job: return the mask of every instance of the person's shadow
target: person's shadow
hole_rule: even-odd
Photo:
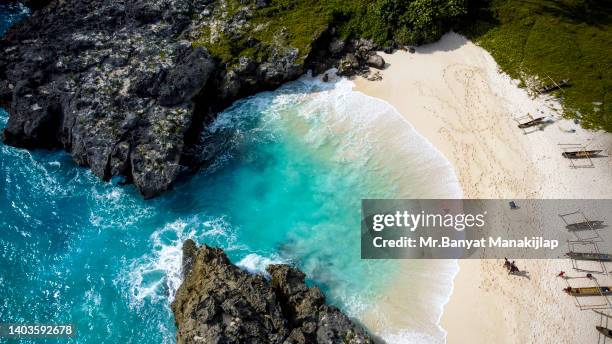
[[[522,277],[526,278],[530,280],[530,276],[528,271],[524,270],[516,272],[509,272],[509,275],[518,276],[518,277]]]

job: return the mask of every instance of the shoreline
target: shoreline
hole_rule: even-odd
[[[388,177],[397,182],[406,185],[397,189],[399,198],[462,198],[463,192],[451,163],[438,148],[416,130],[410,121],[404,116],[388,101],[357,91],[355,83],[351,80],[352,90],[363,106],[345,118],[364,125],[366,139],[377,152],[387,152],[382,156],[374,153],[369,163],[375,166],[391,166]],[[453,281],[460,269],[456,261],[424,260],[417,261],[399,261],[398,273],[393,276],[393,281],[376,301],[366,310],[359,317],[369,330],[384,339],[389,343],[437,343],[443,341],[447,334],[440,324],[444,308],[450,299],[453,287]],[[430,178],[439,180],[435,188],[427,186]],[[334,70],[330,70],[332,80],[338,80]],[[411,165],[420,165],[421,169],[412,169]],[[429,287],[437,281],[438,289]]]
[[[612,151],[612,134],[586,131],[570,121],[561,119],[560,105],[553,98],[541,97],[532,100],[525,90],[517,87],[518,83],[499,71],[496,63],[486,51],[456,33],[448,33],[439,42],[419,47],[415,54],[399,51],[391,55],[380,53],[388,63],[389,67],[381,72],[382,81],[371,81],[361,78],[355,78],[355,90],[386,101],[397,109],[413,127],[446,157],[454,168],[466,198],[612,198],[612,164],[609,158],[593,159],[594,168],[571,169],[561,155],[560,143],[581,143]],[[594,340],[598,337],[594,327],[597,319],[589,312],[580,312],[561,291],[562,281],[552,277],[561,269],[572,270],[567,260],[531,260],[519,262],[535,277],[527,281],[512,278],[506,274],[498,260],[460,260],[458,272],[453,281],[452,293],[444,309],[440,325],[447,333],[447,343],[469,342],[480,343],[500,342],[500,338],[507,343]],[[513,119],[528,113],[534,117],[547,116],[554,121],[542,129],[528,134],[521,133]],[[568,134],[568,128],[576,131]]]

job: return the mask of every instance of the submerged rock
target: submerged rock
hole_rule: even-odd
[[[301,271],[286,265],[272,265],[268,267],[269,280],[258,274],[251,274],[233,265],[221,249],[202,246],[193,255],[195,243],[189,239],[184,246],[189,254],[184,255],[185,279],[178,291],[172,305],[177,327],[177,343],[356,343],[374,343],[371,338],[364,329],[354,323],[338,309],[325,303],[325,297],[317,287],[309,287],[304,283],[305,276]]]

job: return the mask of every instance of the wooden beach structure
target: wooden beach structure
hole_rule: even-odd
[[[596,242],[585,240],[579,240],[575,241],[567,241],[568,249],[568,253],[566,254],[571,261],[573,269],[581,272],[594,273],[608,275],[609,273],[606,264],[612,261],[612,257],[607,254],[601,253]]]
[[[599,325],[595,325],[595,329],[598,333],[598,344],[603,344],[607,343],[612,342],[612,330],[610,330],[610,321],[612,318],[610,315],[598,310],[591,310],[600,316]]]
[[[579,150],[562,152],[562,156],[569,159],[581,159],[595,157],[599,155],[604,150],[586,150],[583,149]]]
[[[612,330],[609,329],[602,326],[596,326],[596,330],[606,337],[608,338],[612,338]]]
[[[566,283],[567,287],[563,289],[566,294],[573,297],[575,301],[575,305],[581,310],[603,311],[602,310],[612,311],[612,302],[610,298],[612,295],[612,286],[601,286],[595,277],[588,274],[585,276],[574,277],[564,276],[562,278]],[[577,281],[588,281],[590,285],[588,286],[571,286],[570,281]]]
[[[605,228],[604,221],[589,219],[581,209],[571,212],[558,214],[565,225],[565,229],[579,240],[567,241],[568,249],[567,256],[571,259],[573,270],[588,272],[586,276],[576,277],[569,277],[563,272],[558,274],[567,284],[563,291],[574,299],[576,307],[580,310],[590,310],[599,315],[599,324],[595,325],[595,329],[598,333],[598,343],[612,343],[612,333],[610,321],[612,312],[612,284],[608,278],[609,274],[606,264],[612,263],[612,254],[600,252],[598,243],[605,243],[597,230]],[[606,276],[602,285],[592,273],[600,273]],[[580,265],[581,262],[590,265],[588,269]]]
[[[595,166],[591,158],[599,155],[603,150],[591,150],[586,148],[588,147],[580,144],[566,143],[558,144],[562,151],[561,155],[570,161],[570,167],[575,169],[578,168],[594,168]],[[576,161],[579,160],[584,161],[584,164],[578,164]]]
[[[569,79],[563,79],[557,82],[554,80],[549,76],[547,76],[551,83],[544,85],[535,91],[539,94],[543,94],[548,93],[554,90],[569,86]]]
[[[599,261],[606,262],[612,261],[612,255],[603,253],[585,252],[573,252],[569,251],[566,255],[572,259],[577,260]]]
[[[565,292],[572,296],[582,297],[583,296],[605,296],[612,295],[612,287],[606,286],[598,286],[596,287],[569,287],[564,289]]]
[[[522,129],[531,127],[542,124],[544,121],[545,117],[538,117],[527,122],[519,124],[518,127]]]
[[[539,117],[535,118],[529,113],[524,116],[515,117],[514,120],[517,124],[517,127],[522,130],[524,134],[529,134],[541,130],[543,125],[547,123],[546,117]]]
[[[592,221],[586,216],[582,210],[578,210],[568,213],[558,214],[559,216],[565,224],[565,228],[575,236],[580,241],[593,241],[602,242],[603,240],[596,229],[603,228],[603,221]]]
[[[565,87],[570,86],[570,79],[563,79],[556,81],[547,74],[546,77],[547,80],[545,80],[538,86],[532,88],[536,95],[541,95],[549,93],[555,90],[561,90]]]
[[[604,221],[598,221],[600,220],[592,221],[589,220],[585,221],[573,223],[566,225],[566,229],[571,232],[572,231],[579,231],[592,230],[604,228],[604,224],[603,226]]]

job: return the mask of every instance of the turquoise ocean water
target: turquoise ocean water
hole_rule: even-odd
[[[227,146],[211,166],[180,183],[171,191],[154,200],[143,201],[133,187],[101,182],[86,169],[77,167],[64,151],[28,151],[0,145],[0,322],[69,322],[77,324],[77,343],[173,343],[175,330],[169,305],[180,282],[181,243],[187,238],[224,248],[234,262],[251,271],[261,271],[271,262],[295,263],[325,292],[331,302],[357,318],[364,313],[401,270],[398,261],[363,261],[359,259],[359,210],[361,198],[390,197],[452,196],[459,192],[449,164],[435,152],[423,159],[423,150],[432,150],[389,105],[353,91],[351,82],[339,79],[331,83],[321,83],[315,78],[306,76],[273,92],[262,93],[238,102],[221,114],[203,135],[227,135]],[[442,330],[430,325],[413,331],[429,331],[428,338],[442,338]],[[0,109],[0,128],[5,126],[8,115]],[[0,8],[4,24],[18,17],[8,18]]]

